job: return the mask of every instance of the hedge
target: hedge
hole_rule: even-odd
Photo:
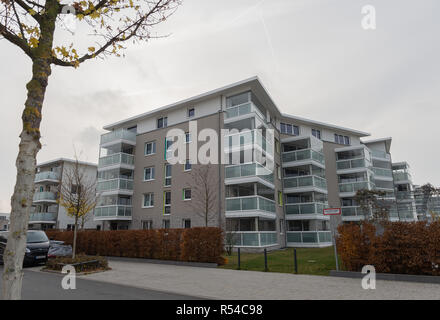
[[[386,222],[381,225],[381,232],[377,232],[378,228],[374,225],[367,222],[363,222],[359,224],[352,224],[342,225],[338,227],[338,231],[339,235],[337,239],[338,252],[340,256],[344,269],[348,271],[360,271],[364,265],[374,265],[376,272],[385,273],[423,275],[440,275],[440,222],[436,221],[429,224],[425,222]]]
[[[222,255],[224,251],[223,238],[223,233],[220,228],[210,227],[195,227],[197,228],[178,229],[136,230],[104,231],[78,231],[77,236],[77,252],[92,255],[124,257],[156,259],[180,261],[201,262],[208,262],[220,264],[226,263]],[[59,240],[71,245],[73,242],[73,231],[57,231],[49,230],[45,232],[51,240]]]

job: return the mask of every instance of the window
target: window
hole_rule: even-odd
[[[278,202],[279,206],[282,206],[283,204],[283,195],[281,191],[278,191]]]
[[[146,230],[150,230],[153,229],[153,221],[151,220],[144,220],[146,221],[142,221],[142,229]]]
[[[157,128],[163,128],[167,127],[167,117],[160,117],[162,118],[158,118],[157,121]]]
[[[169,138],[165,138],[165,151],[164,158],[165,160],[173,157],[173,151],[171,150],[170,149],[174,141]]]
[[[278,153],[280,153],[280,143],[278,139],[276,137],[275,140],[275,151]]]
[[[335,139],[335,143],[346,145],[350,145],[350,138],[348,136],[344,136],[336,134],[334,134]]]
[[[169,229],[170,227],[170,221],[169,219],[166,219],[162,220],[162,228],[165,229]]]
[[[166,164],[164,169],[165,173],[164,172],[165,178],[164,184],[165,186],[169,186],[171,185],[172,165],[170,164]]]
[[[154,193],[148,193],[143,195],[143,208],[147,208],[155,206],[154,205]]]
[[[189,219],[183,219],[182,222],[182,227],[185,228],[191,228],[191,220]]]
[[[281,179],[281,169],[279,165],[276,165],[277,178],[280,179]]]
[[[164,214],[170,214],[171,212],[171,192],[169,191],[165,191],[164,194]]]
[[[312,135],[317,138],[320,139],[321,139],[321,131],[316,129],[312,129]]]
[[[155,172],[154,167],[147,167],[149,168],[144,168],[144,181],[147,181],[154,180],[155,176]]]
[[[280,129],[281,133],[285,134],[294,135],[299,135],[299,127],[294,125],[282,123],[280,123]]]
[[[156,145],[155,141],[151,141],[153,142],[149,142],[145,143],[144,154],[147,155],[155,154],[156,152]]]
[[[188,118],[191,118],[195,116],[195,110],[194,108],[190,108],[189,110],[188,108]]]
[[[185,135],[185,142],[187,143],[191,142],[191,136],[189,132],[186,132]]]
[[[190,171],[192,169],[192,165],[188,159],[187,159],[184,165],[184,171]]]
[[[184,202],[186,200],[191,200],[191,189],[183,189],[183,198]]]
[[[228,97],[226,103],[226,107],[229,108],[246,103],[250,101],[250,92],[246,92],[234,96]]]

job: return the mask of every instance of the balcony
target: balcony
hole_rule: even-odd
[[[226,119],[229,119],[237,117],[243,116],[254,113],[258,115],[261,119],[265,120],[266,118],[254,104],[250,102],[248,102],[240,105],[239,105],[229,108],[226,109]]]
[[[49,171],[45,171],[37,173],[36,173],[34,182],[37,183],[42,183],[47,182],[58,183],[60,179],[59,180],[59,175],[57,172]]]
[[[371,150],[371,154],[372,158],[374,158],[382,160],[386,160],[390,161],[391,159],[391,155],[383,151]]]
[[[414,196],[413,192],[409,191],[396,191],[395,193],[397,201],[414,201]]]
[[[228,232],[233,238],[233,242],[235,246],[244,247],[263,247],[276,245],[278,244],[277,239],[277,231],[263,231],[259,232],[255,231],[238,231],[236,232]]]
[[[391,169],[387,169],[375,167],[373,167],[372,170],[377,178],[382,178],[380,177],[387,178],[393,178],[393,174]]]
[[[345,160],[339,160],[336,162],[337,170],[342,170],[359,169],[363,169],[369,167],[369,165],[367,161],[363,158],[359,159]]]
[[[412,179],[410,174],[406,172],[393,172],[393,177],[395,182],[404,182],[411,181],[411,179]]]
[[[99,167],[101,168],[116,165],[125,165],[130,166],[131,169],[134,165],[134,155],[129,154],[125,153],[116,153],[114,154],[102,157],[99,160]]]
[[[248,197],[226,198],[226,217],[230,218],[237,217],[257,217],[270,218],[276,218],[276,212],[275,201],[265,198],[261,196],[246,196]]]
[[[287,231],[287,246],[306,247],[317,247],[332,246],[332,238],[331,231]]]
[[[291,162],[300,162],[309,160],[313,160],[317,162],[322,165],[324,165],[325,164],[324,155],[321,153],[312,149],[303,149],[301,150],[291,151],[287,152],[283,152],[282,156],[283,166],[285,166],[284,164]]]
[[[323,190],[327,192],[327,184],[326,179],[318,176],[311,175],[309,176],[291,177],[283,179],[283,184],[285,189],[299,189],[298,192],[303,191],[303,189],[317,188]],[[295,190],[285,190],[286,193],[297,191]]]
[[[341,208],[341,214],[344,220],[344,217],[356,217],[358,218],[354,220],[357,220],[365,218],[365,216],[370,216],[371,214],[371,209],[369,210],[363,209],[359,206],[346,206]]]
[[[232,133],[224,137],[224,149],[225,153],[233,151],[242,147],[248,146],[252,146],[256,145],[269,154],[272,155],[274,150],[273,143],[268,137],[264,137],[259,129],[255,129],[253,130],[249,130],[237,133]]]
[[[271,183],[271,187],[273,187],[273,172],[265,167],[258,163],[248,163],[250,164],[233,165],[225,168],[225,178],[228,179],[249,178],[254,177],[260,178],[267,182]],[[243,181],[244,183],[249,181]],[[243,182],[238,182],[241,183]]]
[[[374,184],[373,184],[370,182],[349,182],[347,183],[339,183],[339,192],[342,193],[355,193],[359,190],[365,190],[363,189],[371,190],[374,188]]]
[[[39,213],[32,213],[30,214],[29,223],[51,223],[55,224],[57,220],[57,213],[45,212],[41,212]]]
[[[136,133],[134,132],[123,129],[117,129],[119,130],[112,131],[108,133],[101,135],[100,145],[108,144],[112,142],[118,142],[125,141],[130,143],[131,144],[135,144],[136,142]]]
[[[108,206],[96,207],[94,213],[94,220],[132,220],[132,206],[112,205],[113,206]]]
[[[120,190],[133,191],[133,180],[127,179],[114,179],[110,180],[100,181],[97,184],[97,191],[100,192],[113,191]]]
[[[36,192],[34,193],[33,202],[39,202],[39,203],[43,202],[56,203],[57,199],[57,197],[56,193],[52,192],[44,191],[46,192]]]
[[[323,209],[328,207],[328,204],[313,202],[309,202],[311,203],[299,203],[291,204],[287,203],[285,206],[286,210],[286,219],[292,218],[305,219],[305,215],[322,215],[323,217]]]

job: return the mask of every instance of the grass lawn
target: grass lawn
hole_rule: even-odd
[[[324,275],[328,275],[330,270],[335,270],[335,263],[333,247],[328,247],[324,248],[297,248],[298,274]],[[287,248],[267,253],[268,268],[268,272],[294,273],[294,248]],[[264,271],[264,253],[245,253],[241,252],[241,270]],[[230,256],[226,255],[224,256],[228,261],[226,265],[220,266],[220,268],[233,269],[237,269],[237,253],[235,252]]]

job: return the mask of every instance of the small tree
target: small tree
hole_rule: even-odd
[[[437,219],[436,214],[433,209],[431,211],[430,205],[434,202],[440,202],[440,188],[435,188],[432,184],[428,183],[420,187],[421,193],[421,208],[425,214],[425,218],[428,212],[431,217],[432,221],[438,220]]]
[[[67,169],[64,174],[63,181],[60,192],[59,202],[66,210],[68,215],[74,218],[74,232],[72,257],[75,258],[76,254],[76,243],[79,221],[86,217],[95,207],[97,203],[98,197],[96,193],[96,184],[95,180],[87,177],[85,173],[85,169],[81,167],[81,166],[77,158],[72,168]]]
[[[213,168],[210,164],[205,165],[198,165],[192,169],[192,177],[193,181],[191,193],[191,205],[194,209],[196,214],[197,215],[203,218],[206,227],[208,226],[209,222],[215,219],[215,209],[217,206],[218,197],[217,199],[218,191],[217,181]]]
[[[363,189],[356,192],[354,199],[361,209],[363,214],[364,214],[365,220],[382,221],[388,220],[389,216],[389,211],[390,207],[383,198],[384,198],[386,194],[384,191]],[[372,214],[370,216],[370,210]]]

